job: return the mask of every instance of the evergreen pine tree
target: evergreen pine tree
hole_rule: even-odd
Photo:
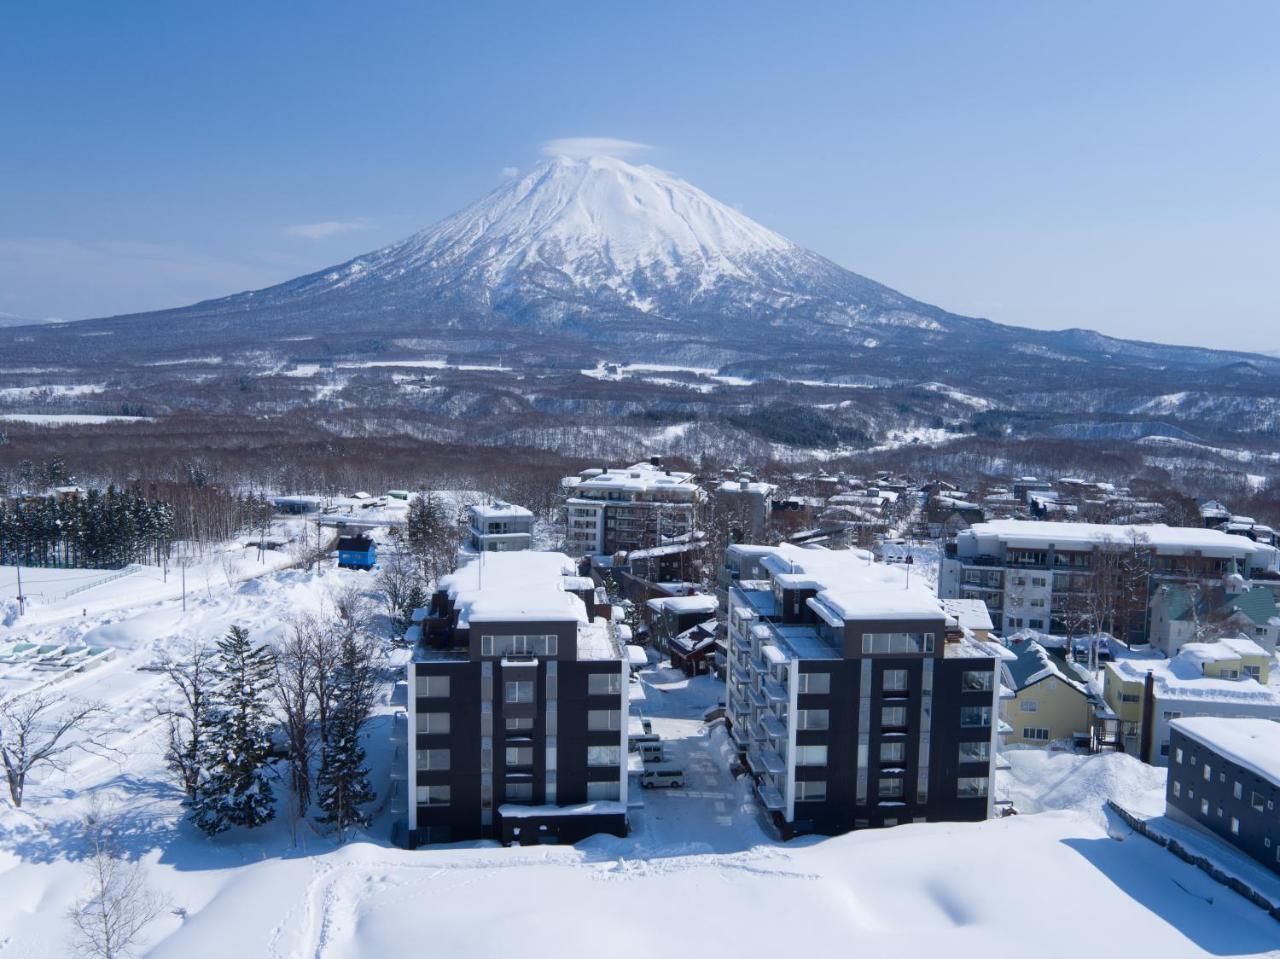
[[[365,752],[360,742],[361,731],[372,709],[376,688],[376,674],[373,643],[356,629],[346,628],[341,639],[339,662],[333,685],[333,702],[328,725],[329,733],[322,746],[320,770],[317,779],[317,804],[324,814],[318,821],[334,828],[341,837],[349,827],[367,825],[370,817],[360,808],[374,800],[375,794],[370,784]]]
[[[428,606],[429,598],[420,583],[414,583],[411,587],[400,610],[395,625],[402,635],[412,624],[412,618],[414,610]]]
[[[197,788],[190,816],[197,826],[211,836],[234,826],[256,827],[274,818],[274,798],[268,779],[268,764],[270,757],[268,696],[273,666],[272,652],[265,646],[252,646],[247,629],[234,625],[218,643],[217,674],[213,707],[208,711],[203,779]]]

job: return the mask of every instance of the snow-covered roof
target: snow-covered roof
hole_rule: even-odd
[[[689,613],[715,613],[719,607],[718,599],[712,595],[693,595],[688,596],[660,597],[647,601],[647,606],[655,611],[665,610],[672,610],[678,614]]]
[[[983,538],[995,538],[1007,546],[1031,548],[1046,548],[1051,544],[1056,547],[1090,548],[1106,540],[1122,543],[1131,541],[1137,535],[1143,544],[1159,551],[1171,553],[1199,551],[1207,555],[1227,557],[1251,555],[1268,548],[1245,538],[1210,529],[1152,524],[1130,526],[1101,524],[1004,519],[975,524],[969,529],[958,534],[957,543],[976,543]]]
[[[586,608],[579,598],[565,590],[565,578],[577,576],[576,563],[565,554],[528,551],[486,553],[482,561],[472,562],[439,579],[438,589],[446,591],[459,613],[458,626],[464,628],[475,622],[514,621],[566,621],[587,622]]]
[[[1274,783],[1280,784],[1280,724],[1270,719],[1248,718],[1190,717],[1172,720],[1171,726],[1215,751],[1225,759],[1250,770]]]
[[[532,512],[524,507],[501,501],[494,501],[493,503],[481,505],[477,504],[469,507],[470,511],[475,518],[482,521],[518,518],[532,518]]]
[[[1280,693],[1250,678],[1224,679],[1203,676],[1201,662],[1193,656],[1173,660],[1155,659],[1123,659],[1107,664],[1106,668],[1124,682],[1144,682],[1147,673],[1152,674],[1155,697],[1162,701],[1210,702],[1273,707],[1280,717]]]
[[[972,599],[945,598],[940,600],[943,609],[949,618],[956,620],[957,625],[963,629],[978,630],[990,630],[994,628],[987,605],[982,599]]]
[[[1026,640],[1012,643],[1010,648],[1017,658],[1007,666],[1018,691],[1049,678],[1059,679],[1083,694],[1088,695],[1088,689],[1081,681],[1068,675],[1062,670],[1053,656],[1042,646],[1033,640]]]
[[[634,493],[650,493],[663,490],[692,492],[698,489],[693,473],[668,470],[643,461],[626,468],[600,471],[586,471],[573,486],[578,496],[611,491],[622,491]]]

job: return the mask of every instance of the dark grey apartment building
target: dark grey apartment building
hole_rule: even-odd
[[[993,807],[992,781],[998,734],[998,662],[1004,651],[967,633],[946,615],[936,595],[902,568],[875,563],[862,550],[830,551],[783,545],[764,552],[760,547],[729,547],[726,565],[739,573],[729,579],[726,699],[733,741],[755,781],[757,797],[783,834],[831,833],[923,821],[974,821],[989,818]]]
[[[1213,834],[1279,873],[1280,868],[1280,722],[1258,718],[1191,717],[1171,720],[1170,729],[1170,754],[1166,793],[1167,815]]]
[[[628,663],[609,617],[610,607],[598,605],[592,584],[577,577],[575,563],[563,554],[522,551],[486,554],[442,579],[428,609],[419,616],[420,628],[408,674],[408,843],[412,845],[490,837],[514,843],[572,842],[596,832],[626,835]]]

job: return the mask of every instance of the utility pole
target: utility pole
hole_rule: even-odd
[[[19,616],[25,615],[25,597],[23,593],[21,574],[21,566],[19,560],[15,560],[17,575],[18,602],[19,608]]]

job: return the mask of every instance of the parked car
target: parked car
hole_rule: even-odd
[[[684,786],[684,771],[678,766],[662,764],[646,768],[640,777],[639,783],[642,788],[679,788]]]

